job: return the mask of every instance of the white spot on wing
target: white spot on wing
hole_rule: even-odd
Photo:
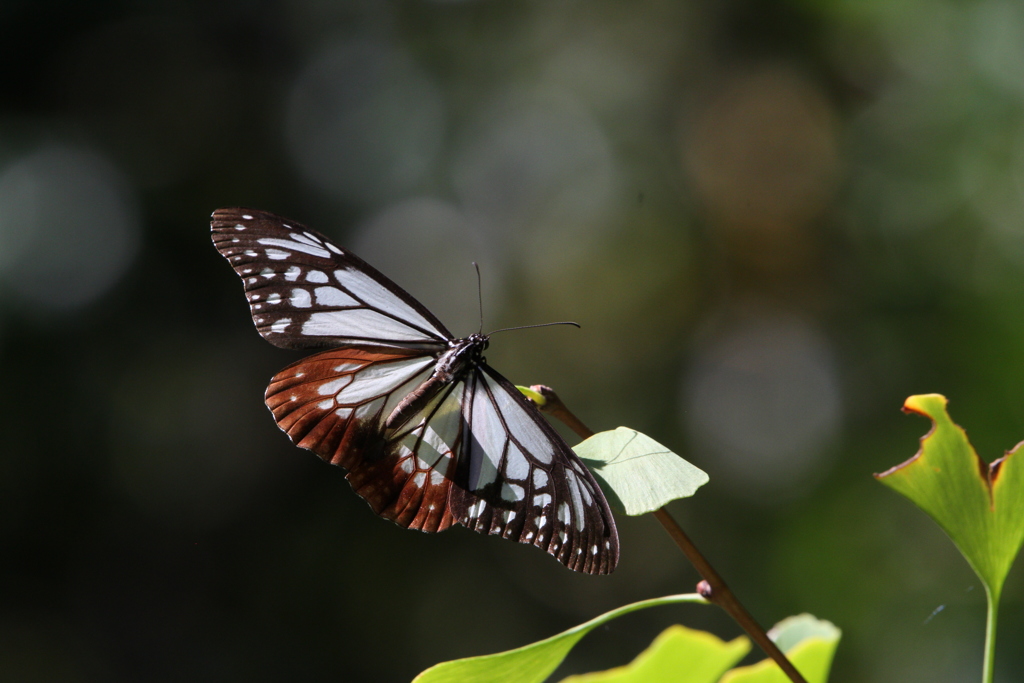
[[[276,292],[272,292],[274,293],[269,294],[267,298],[267,304],[276,304],[281,302],[282,298],[280,294]]]
[[[329,252],[325,249],[317,245],[306,244],[295,239],[296,235],[292,234],[293,239],[262,238],[256,241],[266,246],[273,246],[285,248],[315,256],[325,258],[330,256]],[[269,248],[267,251],[269,257],[271,251]]]
[[[484,378],[493,396],[498,410],[504,418],[511,435],[529,452],[533,459],[545,465],[552,464],[556,448],[552,441],[543,431],[534,420],[531,415],[526,412],[526,408],[510,396],[508,392],[499,386],[493,378],[485,374]]]
[[[547,472],[539,468],[534,470],[533,475],[533,483],[535,488],[541,488],[547,485],[549,479]]]
[[[260,273],[261,276],[267,279],[272,279],[276,274],[272,269],[268,268],[264,268]]]
[[[384,398],[381,398],[358,406],[355,411],[356,419],[361,420],[366,420],[377,416],[384,402]]]
[[[581,495],[582,495],[584,504],[588,506],[593,503],[593,498],[588,488],[585,480],[580,480],[578,484]]]
[[[314,236],[311,233],[306,232],[302,233],[294,233],[290,235],[291,239],[304,244],[319,247],[321,246],[321,242]]]
[[[353,375],[346,375],[330,383],[345,382],[345,387],[337,396],[339,402],[353,404],[386,394],[421,373],[429,364],[433,363],[433,358],[428,357],[367,366]]]
[[[478,391],[472,406],[472,435],[473,455],[470,459],[470,468],[468,479],[470,490],[480,490],[496,480],[508,440],[501,420],[485,391]],[[505,485],[500,495],[507,500],[515,500]],[[517,456],[510,453],[509,461],[517,459],[521,454]],[[525,478],[528,471],[528,464],[526,470],[517,479]]]
[[[292,290],[289,302],[294,306],[298,308],[308,308],[312,306],[311,295],[306,289],[296,288]]]
[[[248,220],[252,220],[253,218],[253,216],[248,214],[243,214],[242,217],[243,219]]]
[[[321,384],[317,389],[317,394],[324,395],[336,394],[353,379],[351,376],[346,376]]]
[[[467,509],[467,517],[471,519],[475,519],[479,517],[483,512],[486,506],[485,500],[481,499],[472,505]]]
[[[552,495],[545,493],[543,494],[535,495],[533,499],[533,504],[538,507],[544,508],[551,504],[552,500]]]
[[[283,333],[287,328],[291,322],[291,318],[281,318],[273,323],[271,326],[271,332],[276,333]]]
[[[408,320],[413,324],[430,331],[439,336],[443,336],[440,330],[438,330],[419,313],[380,283],[373,279],[365,273],[354,268],[334,270],[334,274],[337,280],[341,284],[355,296],[371,306],[386,310]]]
[[[510,443],[509,446],[504,474],[507,479],[519,481],[525,481],[529,474],[530,468],[530,464],[526,457],[518,447],[514,443]]]
[[[350,309],[341,311],[314,312],[303,324],[302,333],[311,336],[370,338],[403,342],[436,342],[436,340],[424,337],[423,333],[413,329],[398,321],[367,309]]]
[[[274,249],[266,249],[266,255],[269,259],[274,260],[283,260],[287,258],[291,255],[290,252],[283,251]]]
[[[302,270],[297,266],[293,266],[295,265],[289,267],[284,276],[286,280],[292,282],[296,281],[300,274]]]
[[[326,273],[316,270],[312,270],[307,273],[306,279],[308,282],[315,283],[327,283],[329,279]]]
[[[505,500],[512,502],[522,500],[525,496],[525,489],[521,486],[509,483],[505,483],[502,487],[501,492],[501,497]]]
[[[334,287],[318,287],[314,290],[316,297],[316,301],[318,305],[327,306],[358,306],[360,303],[341,290]]]
[[[578,530],[582,530],[585,524],[583,501],[581,491],[581,483],[577,477],[568,473],[567,480],[569,484],[570,492],[570,497],[575,515],[575,525]]]
[[[358,363],[346,362],[332,368],[332,372],[343,373],[348,373],[358,369],[364,365],[362,363]]]

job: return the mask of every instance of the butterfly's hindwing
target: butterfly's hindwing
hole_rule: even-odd
[[[403,397],[428,379],[435,358],[414,354],[353,347],[322,352],[279,371],[268,387],[266,400],[279,424],[296,445],[311,450],[325,460],[348,470],[347,478],[357,493],[367,500],[375,512],[406,527],[430,531],[444,530],[454,521],[447,506],[451,482],[446,472],[459,446],[462,422],[459,410],[463,384],[447,385],[414,417],[396,430],[387,430],[384,423]]]
[[[384,450],[383,421],[405,395],[429,377],[435,359],[431,356],[404,350],[367,347],[343,347],[322,352],[288,366],[272,379],[266,393],[266,401],[281,429],[285,431],[296,445],[311,450],[327,461],[351,470],[368,455],[377,459]]]
[[[460,464],[452,494],[453,515],[462,524],[479,532],[493,534],[542,548],[573,569],[590,573],[608,573],[617,564],[618,540],[610,510],[595,480],[578,458],[518,390],[489,366],[482,364],[466,382],[472,389],[463,404],[468,437],[459,460]]]
[[[452,478],[463,442],[464,426],[460,410],[465,385],[460,381],[445,387],[417,414],[403,426],[388,435],[387,459],[393,459],[397,466],[396,479],[404,482],[397,496],[381,514],[404,526],[427,531],[442,530],[455,521],[449,506]]]
[[[214,243],[242,279],[256,327],[265,339],[283,348],[309,348],[355,343],[442,348],[451,335],[437,318],[403,290],[349,251],[335,245],[328,238],[299,224],[265,212],[246,209],[220,209],[214,213],[211,223]]]

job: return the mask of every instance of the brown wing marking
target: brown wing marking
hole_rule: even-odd
[[[404,397],[429,377],[434,367],[434,357],[420,352],[384,347],[345,347],[319,353],[289,366],[274,376],[266,392],[266,402],[280,427],[296,445],[312,451],[326,461],[348,469],[347,478],[357,494],[364,498],[376,513],[405,527],[427,531],[441,531],[454,521],[447,504],[450,480],[434,466],[442,466],[442,454],[425,457],[421,434],[427,428],[425,423],[413,425],[396,434],[386,434],[384,424],[387,417]],[[437,415],[441,399],[449,395],[450,391],[439,396],[428,409],[428,416]]]

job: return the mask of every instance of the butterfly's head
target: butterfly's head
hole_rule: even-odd
[[[481,353],[487,349],[489,345],[489,336],[479,333],[474,333],[467,338],[479,353]]]

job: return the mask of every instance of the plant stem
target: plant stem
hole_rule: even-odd
[[[994,594],[986,584],[987,611],[986,630],[983,670],[983,683],[992,683],[994,674],[994,662],[995,650],[997,618],[999,599],[998,593]]]
[[[773,659],[793,683],[807,683],[803,677],[770,638],[765,631],[739,601],[731,590],[666,509],[662,507],[653,514],[697,570],[704,580],[698,584],[697,590],[704,598],[725,610],[761,648],[767,655]],[[590,438],[594,433],[568,409],[552,389],[542,385],[535,385],[530,388],[541,395],[545,402],[540,406],[541,410],[562,421],[583,439]],[[990,631],[994,642],[994,603],[990,602]],[[986,651],[986,671],[989,671],[988,645]],[[990,675],[983,683],[992,683]]]
[[[666,530],[704,579],[698,584],[697,591],[706,599],[724,609],[779,667],[795,683],[806,683],[805,680],[743,605],[689,538],[664,507],[653,513]]]

